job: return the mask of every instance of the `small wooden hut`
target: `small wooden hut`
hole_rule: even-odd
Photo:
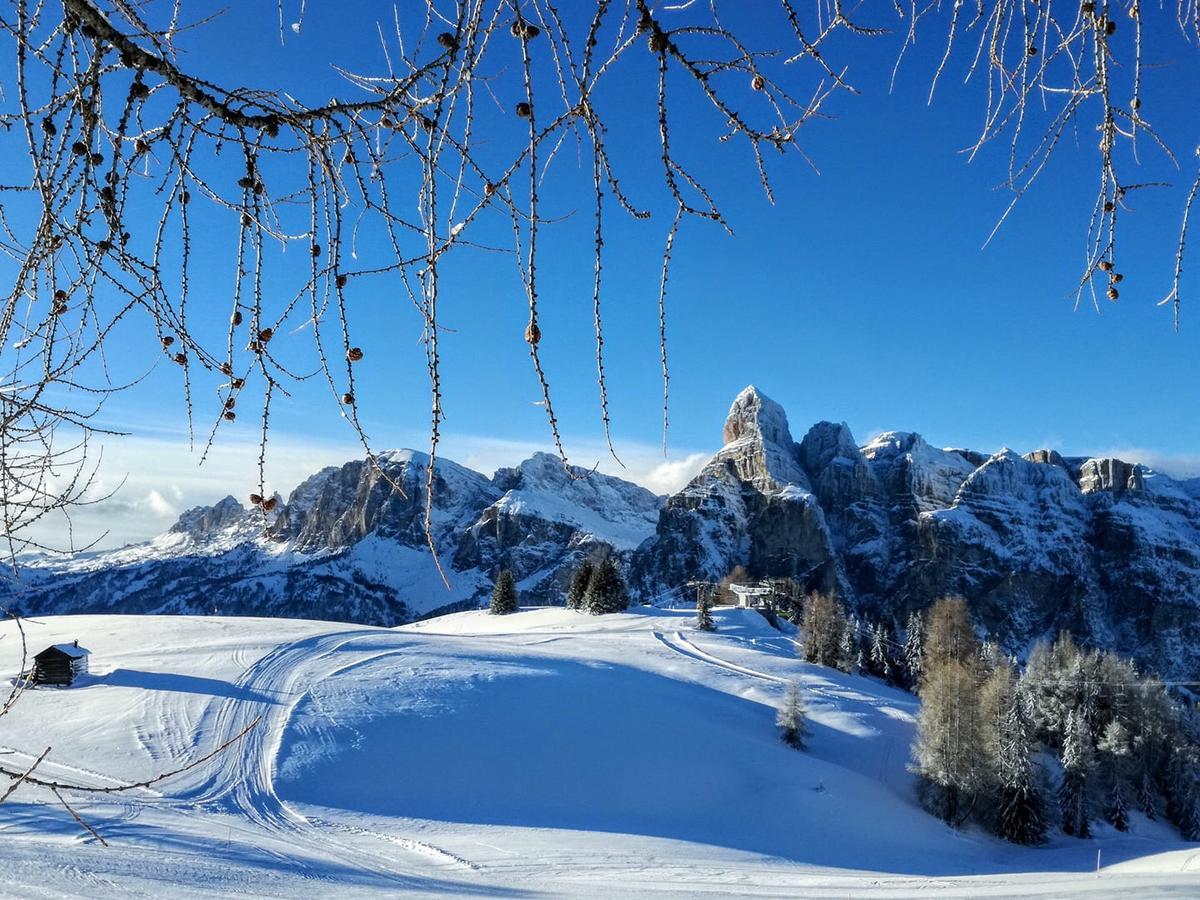
[[[35,656],[32,676],[33,684],[49,684],[67,686],[72,685],[78,676],[87,673],[90,650],[79,646],[78,639],[72,643],[52,645]]]

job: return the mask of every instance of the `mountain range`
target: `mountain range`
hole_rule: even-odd
[[[723,446],[687,486],[665,499],[619,478],[573,467],[544,452],[489,477],[441,459],[434,468],[431,532],[449,587],[443,582],[424,530],[428,456],[407,449],[324,469],[302,483],[267,516],[232,497],[185,512],[168,532],[148,542],[116,550],[34,560],[4,588],[5,602],[27,613],[154,612],[281,616],[390,625],[481,603],[501,567],[513,570],[524,604],[561,604],[571,573],[581,561],[601,551],[617,555],[636,597],[649,603],[673,597],[692,579],[718,580],[740,564],[754,577],[789,576],[813,590],[834,590],[862,615],[897,623],[942,595],[963,595],[982,627],[1018,655],[1034,640],[1066,628],[1084,642],[1115,649],[1166,675],[1200,675],[1200,480],[1178,480],[1118,458],[1065,457],[1052,450],[983,452],[932,447],[918,433],[886,432],[859,446],[846,425],[820,421],[796,442],[782,407],[751,386],[735,398],[723,428]]]

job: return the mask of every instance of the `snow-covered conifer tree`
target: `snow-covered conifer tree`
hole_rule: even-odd
[[[871,673],[891,684],[894,679],[894,669],[891,662],[890,645],[890,631],[885,623],[877,623],[871,627],[871,644],[869,662]]]
[[[571,580],[566,599],[566,608],[578,610],[582,609],[587,588],[595,567],[590,560],[584,560],[575,571]]]
[[[799,749],[804,749],[804,738],[808,735],[806,709],[801,687],[799,681],[792,681],[789,685],[780,706],[777,711],[776,724],[779,729],[781,739],[790,746]]]
[[[1180,742],[1173,750],[1165,772],[1165,785],[1167,817],[1179,830],[1185,840],[1193,841],[1200,840],[1200,748],[1181,736]]]
[[[1089,816],[1089,783],[1094,764],[1094,751],[1087,717],[1073,708],[1068,714],[1061,757],[1063,775],[1058,794],[1063,830],[1066,834],[1082,838],[1090,837]]]
[[[1002,837],[1017,844],[1033,845],[1041,843],[1045,839],[1046,827],[1043,799],[1038,788],[1034,764],[1031,758],[1032,740],[1028,722],[1023,712],[1020,693],[1011,691],[1008,710],[1002,723],[998,750],[997,793],[998,807],[995,831]]]
[[[858,672],[858,652],[856,635],[858,627],[858,619],[853,617],[845,622],[839,639],[837,663],[837,668],[844,672],[852,674]]]
[[[1104,780],[1109,786],[1108,796],[1103,810],[1104,818],[1119,831],[1127,831],[1129,823],[1125,795],[1128,783],[1131,748],[1129,732],[1119,720],[1113,719],[1107,726],[1097,745]]]
[[[923,632],[924,626],[921,616],[918,612],[914,611],[908,617],[906,628],[906,636],[904,648],[904,665],[906,685],[913,690],[919,685],[923,668]]]
[[[1007,658],[996,644],[989,640],[984,640],[980,646],[980,676],[986,679],[991,673],[1007,663]]]
[[[716,630],[716,626],[711,611],[711,598],[708,589],[703,587],[699,590],[696,607],[696,628],[701,631],[711,632]]]
[[[489,609],[490,614],[508,614],[518,610],[518,598],[514,579],[511,572],[507,569],[502,569],[497,579],[491,597]]]

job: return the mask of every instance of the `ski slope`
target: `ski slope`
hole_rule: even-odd
[[[101,848],[43,794],[23,787],[0,808],[0,896],[480,896],[484,897],[909,896],[1200,896],[1200,846],[1181,842],[1170,828],[1137,817],[1128,836],[1098,825],[1094,842],[1057,837],[1046,848],[1015,848],[975,831],[955,832],[916,808],[907,763],[917,710],[916,698],[878,682],[798,662],[793,639],[748,610],[717,609],[718,634],[695,632],[691,613],[645,608],[598,618],[561,609],[525,610],[505,618],[465,612],[392,630],[274,619],[93,616],[47,618],[26,623],[32,649],[77,638],[92,651],[92,674],[78,688],[31,690],[0,724],[0,757],[12,768],[53,746],[42,773],[73,784],[101,786],[143,779],[196,758],[258,721],[234,749],[153,789],[105,797],[67,796],[112,846]],[[797,753],[776,739],[773,708],[792,678],[804,684],[813,729],[807,752]],[[15,674],[20,647],[10,626],[0,644],[0,674]]]

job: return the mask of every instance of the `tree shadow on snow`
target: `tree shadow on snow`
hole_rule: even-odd
[[[215,839],[212,834],[185,832],[161,825],[149,825],[129,820],[124,812],[87,809],[84,816],[111,846],[104,848],[90,839],[82,843],[60,844],[61,838],[80,837],[80,827],[58,807],[34,803],[9,803],[4,806],[7,823],[5,834],[10,854],[20,847],[23,839],[53,838],[54,845],[33,844],[37,858],[54,867],[54,856],[59,847],[65,852],[73,869],[113,880],[130,875],[142,889],[150,882],[160,883],[165,896],[178,885],[181,871],[186,878],[200,876],[209,887],[220,889],[223,884],[240,894],[248,883],[258,887],[276,882],[273,876],[284,875],[341,885],[379,888],[391,894],[406,892],[442,896],[523,898],[539,896],[537,891],[507,888],[453,879],[377,871],[332,859],[328,853],[309,857],[299,846],[288,846],[286,854],[234,837],[231,829],[228,839]],[[153,863],[138,855],[130,859],[129,854],[154,853]],[[188,860],[180,866],[169,862],[176,854]],[[204,866],[212,866],[213,872],[204,872]],[[265,882],[258,873],[267,873]]]

